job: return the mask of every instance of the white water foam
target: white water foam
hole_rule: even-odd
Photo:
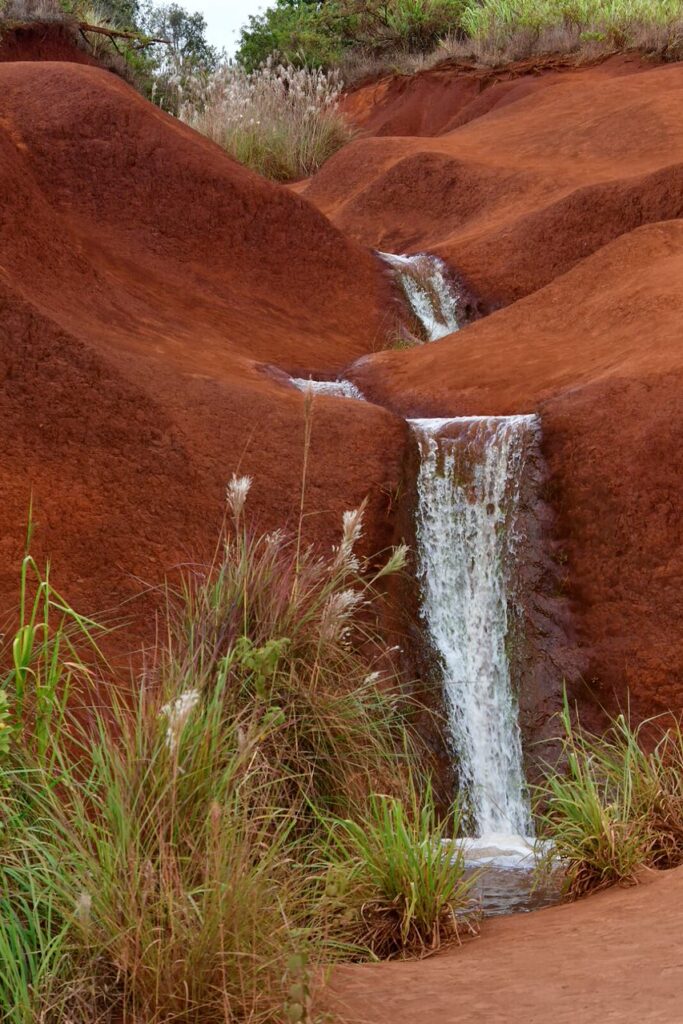
[[[523,771],[521,737],[506,648],[508,628],[508,570],[514,554],[516,521],[521,479],[529,443],[535,440],[540,426],[535,416],[471,417],[410,421],[422,449],[419,475],[417,529],[419,570],[423,591],[422,611],[432,640],[441,657],[451,739],[477,836],[496,835],[498,848],[502,838],[516,846],[533,830]]]
[[[428,341],[434,341],[458,330],[459,297],[449,276],[448,268],[442,259],[428,253],[420,253],[410,256],[379,252],[378,254],[394,271],[399,282],[414,313],[422,325]]]
[[[290,378],[291,382],[300,390],[305,391],[309,389],[316,393],[336,397],[350,398],[360,400],[365,400],[363,393],[351,382],[344,379],[333,381],[323,381],[301,378]]]

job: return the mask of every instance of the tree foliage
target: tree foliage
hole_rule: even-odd
[[[342,55],[351,50],[377,55],[393,50],[420,52],[431,49],[441,37],[460,32],[460,21],[468,0],[328,0],[318,3],[307,0],[277,0],[274,4],[262,13],[251,17],[242,32],[237,58],[247,70],[253,70],[275,52],[281,60],[300,66],[327,67],[338,62]]]

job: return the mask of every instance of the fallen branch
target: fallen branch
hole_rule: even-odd
[[[80,31],[105,35],[114,41],[116,37],[133,41],[139,44],[139,49],[157,43],[171,46],[171,41],[167,39],[159,37],[149,37],[133,32],[118,30],[104,26],[94,25],[84,22],[80,22],[79,27]]]

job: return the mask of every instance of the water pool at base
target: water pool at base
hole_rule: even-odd
[[[483,917],[492,917],[515,913],[526,913],[559,903],[561,899],[562,871],[558,869],[540,879],[534,871],[537,853],[541,852],[540,844],[531,837],[490,834],[474,839],[462,839],[465,856],[466,875],[478,874],[478,878],[472,893],[473,898],[480,907]]]

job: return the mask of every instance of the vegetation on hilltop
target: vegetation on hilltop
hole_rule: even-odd
[[[75,45],[87,49],[103,66],[108,66],[133,82],[140,91],[167,109],[177,107],[177,97],[190,76],[207,75],[218,66],[222,55],[206,40],[206,21],[200,12],[192,13],[176,2],[154,4],[151,0],[0,0],[0,34],[4,25],[60,22],[70,29]]]
[[[235,63],[207,43],[205,19],[174,2],[157,4],[147,0],[0,0],[0,21],[63,20],[73,25],[75,45],[86,44],[97,59],[127,76],[148,97],[218,143],[236,159],[276,181],[290,181],[311,175],[353,135],[338,107],[342,84],[388,70],[410,73],[448,58],[495,63],[548,53],[604,53],[639,47],[673,58],[683,49],[683,0],[320,0],[277,0],[262,13],[251,16],[243,29]]]
[[[274,51],[296,66],[341,66],[350,76],[383,69],[412,70],[450,56],[498,63],[544,53],[562,53],[584,50],[594,53],[616,51],[637,47],[676,57],[683,46],[683,0],[327,0],[323,3],[312,3],[308,0],[278,0],[263,13],[252,17],[243,30],[237,59],[250,71]]]

